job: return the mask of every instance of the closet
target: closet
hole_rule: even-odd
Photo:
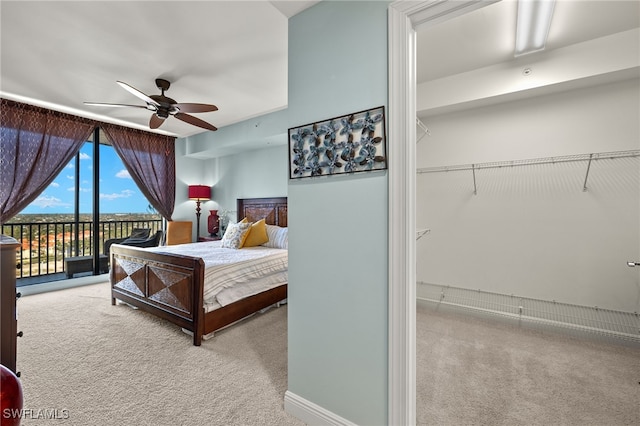
[[[420,117],[424,130],[416,135],[416,229],[431,231],[416,242],[416,276],[418,297],[444,303],[448,302],[522,318],[556,323],[567,326],[640,339],[640,291],[638,268],[630,268],[627,263],[640,259],[640,130],[638,126],[640,81],[635,78],[485,106]]]

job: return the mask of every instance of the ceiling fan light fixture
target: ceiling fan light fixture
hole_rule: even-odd
[[[547,39],[555,6],[555,0],[518,0],[515,52],[514,55],[516,57],[543,50],[545,49]]]
[[[137,105],[115,104],[88,102],[84,103],[88,105],[112,107],[128,107],[141,108],[153,111],[149,123],[150,129],[158,129],[170,115],[183,122],[209,130],[214,131],[218,129],[209,123],[185,113],[186,112],[193,113],[212,112],[218,110],[217,106],[209,104],[193,103],[179,103],[163,94],[171,86],[169,81],[162,79],[156,79],[156,85],[161,91],[161,95],[147,95],[139,90],[128,84],[121,81],[116,81],[119,85],[129,92],[145,102],[146,106]]]

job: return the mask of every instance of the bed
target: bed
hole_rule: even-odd
[[[213,275],[209,269],[211,261],[195,255],[194,247],[204,253],[220,249],[220,241],[187,244],[183,246],[190,246],[189,254],[179,254],[172,251],[181,246],[161,247],[150,249],[119,245],[113,245],[110,254],[111,269],[110,274],[112,305],[118,300],[167,320],[193,335],[193,345],[200,346],[203,338],[222,328],[272,305],[277,304],[287,298],[287,283],[271,280],[267,289],[250,291],[248,296],[236,300],[232,298],[222,303],[213,302],[205,297],[205,288],[209,288],[210,282],[205,283],[205,274],[209,280]],[[264,218],[267,224],[287,228],[287,197],[237,199],[237,213],[238,221],[245,218],[252,223]],[[226,249],[221,250],[242,252],[260,248],[243,249],[238,250]],[[230,287],[228,282],[220,285],[226,288]]]

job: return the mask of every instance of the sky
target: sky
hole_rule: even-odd
[[[100,213],[147,213],[149,204],[133,180],[111,145],[100,145]],[[75,165],[76,161],[75,156],[41,195],[20,213],[25,214],[74,214],[75,197]],[[93,181],[93,144],[89,142],[84,144],[80,151],[80,213],[92,213]]]

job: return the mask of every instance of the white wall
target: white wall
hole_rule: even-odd
[[[640,310],[640,287],[638,270],[626,266],[626,261],[640,259],[640,158],[629,159],[599,160],[590,167],[586,193],[582,190],[587,168],[587,162],[581,162],[483,170],[476,172],[477,195],[473,194],[473,177],[471,171],[417,174],[417,229],[430,228],[432,232],[417,242],[417,277],[419,281],[633,312]],[[640,149],[640,86],[636,79],[461,112],[426,118],[431,133],[417,145],[417,168],[425,167],[524,159],[587,153]]]

